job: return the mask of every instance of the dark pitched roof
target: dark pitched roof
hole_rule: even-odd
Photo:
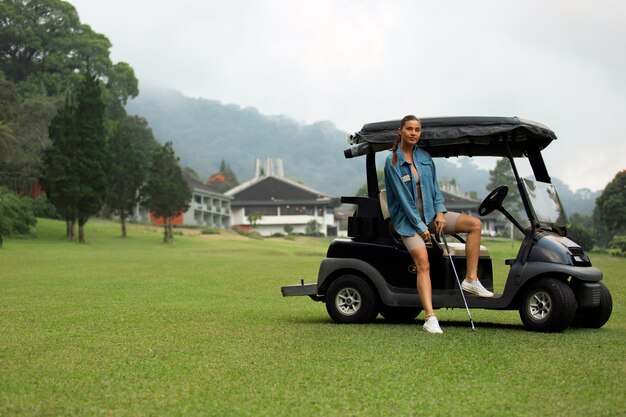
[[[234,197],[233,205],[240,205],[248,203],[258,203],[263,202],[267,204],[281,204],[297,202],[301,204],[311,203],[324,204],[328,204],[333,200],[330,196],[283,177],[273,176],[266,176],[252,179],[226,192],[225,195]]]

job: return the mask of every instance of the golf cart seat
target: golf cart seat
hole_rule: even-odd
[[[390,233],[398,235],[391,221],[390,214],[388,208],[387,198],[387,194],[385,188],[379,192],[379,197],[381,212],[385,221],[389,226]],[[448,246],[453,257],[454,256],[465,256],[465,243],[461,242],[448,242]],[[489,255],[487,248],[481,244],[479,254],[480,257],[488,257]],[[448,256],[445,246],[442,243],[441,247],[444,256]],[[399,237],[398,240],[402,240]]]

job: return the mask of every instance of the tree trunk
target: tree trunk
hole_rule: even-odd
[[[125,238],[127,237],[127,232],[125,218],[125,213],[123,207],[120,211],[121,229],[122,233],[122,237]]]
[[[164,232],[164,243],[168,243],[169,242],[168,237],[168,218],[164,216],[163,218]]]
[[[81,224],[79,221],[79,243],[85,243],[84,234],[84,224]]]
[[[69,215],[66,218],[66,235],[69,239],[74,240],[75,238],[75,225],[76,219]]]

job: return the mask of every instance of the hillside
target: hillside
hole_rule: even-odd
[[[285,176],[303,181],[307,185],[332,195],[351,194],[364,182],[363,160],[346,160],[342,154],[347,145],[344,133],[335,128],[330,122],[322,122],[306,125],[283,116],[263,116],[255,109],[223,104],[212,100],[187,98],[175,91],[144,90],[138,98],[130,102],[127,107],[129,114],[137,114],[147,119],[159,141],[172,141],[177,154],[181,159],[181,165],[193,168],[203,179],[218,171],[222,159],[229,164],[241,182],[254,176],[255,158],[279,158],[283,160]]]
[[[229,164],[241,183],[254,175],[255,158],[263,160],[268,157],[283,159],[285,176],[301,181],[311,187],[334,196],[351,195],[365,183],[364,158],[344,159],[343,151],[348,146],[345,140],[347,132],[339,131],[330,121],[322,121],[311,124],[304,124],[285,116],[268,116],[260,114],[255,108],[223,104],[215,100],[189,98],[176,91],[145,88],[138,97],[127,104],[128,114],[137,114],[147,119],[159,142],[172,141],[182,166],[192,167],[204,180],[218,170],[222,160]],[[437,160],[437,167],[439,178],[454,179],[464,192],[475,191],[482,199],[487,193],[486,186],[489,180],[489,171],[477,167],[468,160],[463,160],[458,165],[446,160]],[[599,193],[584,189],[574,192],[556,177],[554,181],[569,213],[591,214],[595,200]],[[378,156],[378,165],[381,170],[385,154]],[[355,126],[355,132],[362,126]]]

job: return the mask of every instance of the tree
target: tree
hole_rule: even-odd
[[[610,252],[614,253],[613,254],[621,256],[625,256],[626,254],[626,235],[615,235],[609,243],[608,247],[615,250]]]
[[[592,251],[595,241],[595,239],[593,234],[593,230],[580,225],[572,224],[567,231],[567,237],[580,245],[583,250],[588,251]]]
[[[28,194],[32,185],[38,181],[41,175],[41,158],[44,148],[49,145],[48,127],[59,106],[57,100],[44,97],[21,99],[18,94],[14,84],[0,76],[0,184],[5,186],[20,194]]]
[[[98,213],[105,200],[107,184],[107,174],[110,164],[110,158],[106,145],[106,134],[104,122],[105,105],[101,95],[101,85],[94,73],[87,73],[84,78],[84,82],[77,96],[76,124],[78,137],[80,141],[76,154],[77,172],[79,181],[79,194],[77,204],[77,217],[79,228],[79,242],[84,243],[84,226],[90,217]]]
[[[17,121],[19,110],[19,98],[16,90],[14,84],[6,80],[0,73],[0,180],[8,174],[5,166],[10,154],[16,143],[16,138],[14,132],[14,128]]]
[[[508,186],[508,193],[503,204],[506,209],[514,215],[518,216],[525,211],[524,210],[516,180],[513,173],[509,160],[506,158],[502,158],[498,160],[494,169],[489,171],[490,179],[486,188],[490,191],[501,185],[504,185]]]
[[[128,124],[120,124],[115,133],[108,142],[108,148],[111,159],[111,166],[108,173],[107,204],[110,208],[116,211],[120,217],[122,238],[127,236],[126,223],[126,218],[131,215],[140,198],[139,194],[139,190],[145,178],[145,174],[140,165],[139,157],[131,144],[131,136],[132,130],[128,128]]]
[[[49,127],[52,119],[64,101],[60,99],[41,96],[26,98],[21,102],[18,123],[15,129],[17,143],[12,152],[8,167],[12,174],[12,189],[23,195],[28,194],[34,185],[38,183],[42,175],[42,157],[45,149],[50,146]]]
[[[220,166],[220,170],[216,173],[211,176],[207,182],[207,186],[217,191],[222,193],[235,187],[240,184],[239,183],[234,172],[228,164],[222,159]]]
[[[42,180],[42,185],[50,201],[56,208],[58,212],[66,221],[66,237],[74,239],[74,227],[77,215],[76,209],[78,189],[79,188],[75,162],[72,157],[78,145],[77,131],[75,126],[76,120],[75,114],[76,110],[72,97],[68,93],[65,103],[51,122],[49,129],[49,135],[52,142],[50,147],[46,149],[43,156],[44,170],[44,176]]]
[[[23,101],[20,111],[19,124],[12,130],[17,143],[13,146],[10,157],[0,168],[0,181],[23,194],[27,193],[42,175],[42,161],[43,149],[49,145],[48,126],[59,108],[63,105],[62,97],[71,91],[76,91],[83,82],[85,74],[95,74],[105,87],[102,98],[106,107],[104,124],[108,135],[114,131],[116,125],[125,118],[124,105],[128,99],[138,94],[137,80],[131,67],[123,62],[113,64],[109,55],[111,44],[104,35],[94,32],[88,25],[82,24],[75,9],[70,3],[60,0],[2,0],[0,4],[0,74],[4,74],[7,80],[14,83]],[[7,139],[7,128],[0,122],[0,142]]]
[[[320,234],[319,229],[320,225],[319,224],[316,220],[311,220],[306,224],[305,229],[307,235],[312,235],[316,236]]]
[[[126,116],[118,128],[129,138],[131,147],[138,159],[139,166],[142,172],[147,176],[152,160],[154,153],[160,145],[155,138],[152,131],[148,125],[148,122],[142,117],[134,115],[132,116]]]
[[[110,42],[104,35],[94,32],[87,24],[82,24],[74,7],[70,3],[60,0],[5,0],[0,3],[0,68],[8,79],[18,85],[18,89],[26,96],[39,95],[59,96],[81,84],[81,76],[89,69],[105,79],[116,78],[116,73],[109,56]]]
[[[168,243],[173,239],[172,226],[172,220],[174,216],[188,209],[191,198],[191,192],[183,177],[182,171],[179,165],[179,159],[175,154],[170,141],[155,150],[146,183],[142,188],[142,193],[144,196],[144,205],[156,216],[164,219],[164,242]]]
[[[258,222],[262,219],[263,215],[257,212],[252,212],[247,215],[247,219],[249,223],[253,229],[257,227]]]
[[[86,74],[82,85],[76,97],[76,105],[69,95],[63,108],[53,120],[50,129],[50,136],[53,140],[52,146],[46,151],[45,158],[47,170],[44,186],[52,202],[60,213],[65,216],[68,225],[67,232],[71,238],[74,234],[74,223],[78,221],[79,231],[79,242],[84,244],[84,226],[90,217],[99,211],[104,201],[107,183],[107,173],[110,161],[106,146],[104,122],[104,104],[101,98],[101,85],[94,74]]]
[[[602,245],[606,245],[615,235],[622,235],[626,234],[626,169],[616,174],[614,178],[605,188],[596,200],[593,216],[594,222],[598,230],[598,240]]]
[[[130,97],[135,97],[139,94],[138,83],[131,66],[124,62],[120,62],[112,66],[106,77],[106,87],[103,92],[104,100],[106,104],[106,111],[107,131],[113,132],[117,124],[123,121],[126,117],[126,111],[124,107]]]
[[[567,230],[567,237],[579,244],[584,250],[588,251],[592,250],[595,243],[595,231],[593,225],[593,221],[591,216],[586,216],[579,213],[575,213],[571,216],[569,216],[569,221],[570,225]]]

